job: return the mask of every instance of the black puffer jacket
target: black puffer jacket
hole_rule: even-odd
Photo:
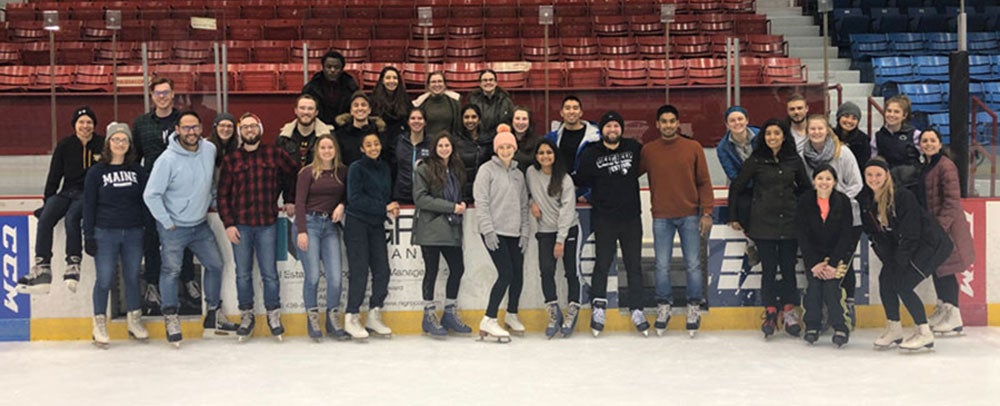
[[[746,160],[736,180],[730,185],[729,198],[730,222],[747,217],[738,212],[741,208],[736,199],[753,183],[753,194],[749,224],[741,224],[751,238],[758,239],[791,239],[797,237],[796,215],[798,198],[812,187],[802,160],[797,154],[791,153],[780,155],[776,158],[768,151],[757,151]]]
[[[835,132],[842,143],[847,145],[855,157],[859,167],[863,167],[871,157],[872,150],[871,145],[871,137],[866,133],[857,128],[851,131],[846,131],[838,125]]]
[[[833,191],[829,199],[829,211],[826,220],[822,219],[817,199],[817,194],[815,190],[810,190],[803,194],[799,201],[796,221],[799,230],[798,239],[804,263],[807,270],[819,263],[825,258],[829,258],[829,264],[835,267],[841,262],[848,264],[852,259],[857,242],[852,231],[852,210],[850,198],[838,191]]]
[[[476,105],[481,109],[482,113],[480,120],[484,133],[492,135],[496,132],[496,127],[502,123],[510,124],[513,116],[514,104],[509,94],[501,88],[497,87],[493,94],[488,96],[480,89],[475,89],[467,95],[466,103]]]
[[[919,158],[920,154],[915,142],[921,132],[908,123],[903,123],[899,131],[891,132],[884,126],[875,134],[877,154],[883,156],[891,168],[903,165],[920,166]],[[860,161],[858,166],[864,166]]]
[[[464,130],[456,139],[456,144],[453,149],[465,166],[467,179],[462,190],[462,200],[468,203],[473,203],[472,187],[478,170],[481,165],[489,161],[494,154],[492,146],[493,137],[480,134],[478,138],[474,140]]]
[[[349,112],[350,104],[350,99],[354,92],[358,91],[359,87],[353,77],[345,72],[341,74],[336,82],[331,82],[327,81],[322,70],[313,75],[309,82],[304,85],[302,93],[311,95],[317,99],[319,111],[318,118],[325,123],[334,123],[337,116],[343,113]]]

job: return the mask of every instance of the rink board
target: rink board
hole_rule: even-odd
[[[0,200],[0,225],[4,271],[4,305],[0,311],[0,341],[90,339],[91,291],[94,281],[94,259],[85,255],[78,293],[72,294],[61,284],[64,235],[63,223],[59,223],[54,231],[53,256],[53,284],[50,294],[33,297],[18,294],[14,289],[18,277],[27,273],[30,267],[36,222],[27,209],[37,207],[41,202],[33,199]],[[760,266],[748,271],[740,267],[745,238],[724,224],[715,224],[708,242],[707,292],[710,309],[703,317],[702,328],[708,330],[738,330],[759,328],[761,310],[759,300]],[[968,199],[963,202],[976,244],[977,262],[959,277],[963,318],[967,326],[1000,325],[1000,254],[986,247],[1000,247],[1000,199]],[[421,295],[423,263],[419,247],[410,244],[414,211],[405,208],[397,221],[387,225],[387,239],[392,271],[384,318],[397,334],[419,334],[423,303]],[[474,209],[470,209],[465,222],[465,271],[458,301],[465,322],[476,328],[485,308],[496,273],[477,232]],[[302,269],[290,239],[279,241],[278,267],[286,330],[288,335],[305,335],[304,307],[302,303]],[[884,325],[884,317],[878,298],[878,271],[882,265],[867,245],[860,244],[853,260],[859,276],[856,292],[860,328]],[[542,332],[547,319],[538,275],[537,246],[533,240],[525,256],[524,281],[519,314],[530,332]],[[218,216],[212,213],[209,218],[226,265],[223,275],[222,295],[224,311],[232,317],[238,315],[232,250]],[[643,265],[652,266],[652,235],[647,192],[643,191]],[[593,263],[593,236],[589,235],[582,251],[581,270],[587,287]],[[609,311],[607,329],[624,331],[633,329],[626,313]],[[201,336],[200,317],[182,317],[185,337]],[[617,307],[618,272],[613,269],[608,284],[609,308]],[[917,289],[929,308],[936,301],[932,284],[926,280]],[[438,303],[444,300],[446,265],[442,259],[436,290]],[[112,338],[127,338],[123,321],[117,319],[108,325]],[[163,337],[163,325],[158,318],[147,317],[146,321],[153,337]],[[258,318],[264,313],[259,273],[254,274]],[[560,264],[556,279],[561,303],[565,304],[566,288]],[[341,293],[341,309],[346,302],[347,262],[344,254],[342,270],[344,286]],[[584,308],[577,329],[586,331],[590,308]],[[287,237],[291,236],[289,219],[279,219],[279,230]],[[583,231],[589,228],[589,209],[580,207]],[[800,261],[797,278],[800,289],[805,287],[804,267]],[[683,329],[683,317],[672,318],[669,329]],[[325,305],[325,282],[321,278],[319,299],[320,307]],[[267,334],[265,321],[259,319],[256,334]],[[679,245],[675,243],[675,258],[680,256]],[[716,222],[720,223],[720,208],[716,208]]]

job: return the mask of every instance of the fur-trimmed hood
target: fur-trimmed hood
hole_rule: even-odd
[[[353,119],[350,113],[344,113],[337,116],[335,120],[336,126],[341,127],[351,125],[353,121]],[[386,122],[379,117],[375,116],[369,116],[368,120],[370,125],[375,125],[379,133],[382,133],[386,127]]]
[[[315,121],[315,134],[317,137],[325,135],[330,135],[333,133],[334,127],[325,123],[317,118]],[[279,137],[284,137],[291,138],[296,127],[297,120],[294,120],[285,124],[280,130]]]

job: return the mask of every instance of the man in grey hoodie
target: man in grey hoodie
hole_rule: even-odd
[[[220,297],[223,262],[214,234],[207,222],[207,213],[212,200],[212,183],[216,150],[212,143],[202,138],[201,120],[193,110],[180,113],[174,132],[169,137],[167,150],[159,157],[151,173],[143,197],[148,209],[157,222],[157,229],[161,242],[162,267],[159,281],[162,295],[162,308],[168,341],[179,347],[182,337],[178,315],[178,280],[184,248],[190,249],[205,268],[204,277],[205,298],[208,309],[204,322],[205,336],[232,336],[236,329],[222,314]]]

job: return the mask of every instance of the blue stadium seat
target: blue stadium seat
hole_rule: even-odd
[[[1000,77],[998,74],[993,71],[994,67],[994,62],[989,55],[969,55],[969,76],[972,81],[989,81]]]
[[[938,113],[928,115],[928,121],[931,127],[936,129],[942,135],[942,144],[946,145],[950,144],[950,117],[948,113]]]
[[[892,50],[896,55],[925,55],[925,49],[924,36],[920,33],[891,33],[886,35]]]
[[[871,9],[885,8],[889,8],[889,0],[863,0],[859,2],[859,5],[866,14],[871,14]]]
[[[850,34],[857,34],[870,33],[870,17],[862,14],[860,9],[844,9],[842,10],[835,10],[834,21],[834,28],[836,35],[836,46],[849,45]]]
[[[911,111],[918,111],[926,113],[948,112],[947,100],[941,84],[900,84],[898,87],[900,93],[908,96],[912,104]]]
[[[983,100],[989,104],[1000,104],[1000,82],[987,82],[982,84],[983,90]]]
[[[992,31],[990,32],[969,32],[968,34],[967,41],[968,51],[973,54],[990,54],[994,53],[998,50],[997,33]]]
[[[872,31],[879,33],[908,32],[910,28],[910,17],[904,14],[900,14],[898,9],[887,8],[871,9],[872,27]]]
[[[935,54],[946,55],[957,50],[957,34],[952,33],[937,32],[939,33],[929,33],[925,34],[926,43],[924,43],[929,54]]]
[[[909,83],[914,81],[912,61],[910,57],[885,57],[881,58],[872,58],[874,72],[876,92],[884,94],[887,89],[891,87],[886,85],[900,83]]]
[[[851,56],[854,61],[867,61],[874,57],[890,56],[892,51],[886,34],[853,34],[850,36],[851,52]]]
[[[949,79],[949,58],[942,56],[915,56],[912,60],[914,68],[914,81],[921,82],[947,82]]]
[[[919,8],[910,8],[907,13],[911,20],[911,30],[917,32],[943,32],[947,30],[950,17],[939,13],[936,8],[930,7],[923,7]]]
[[[990,56],[990,63],[993,69],[993,73],[995,78],[1000,78],[1000,55],[994,55]]]

